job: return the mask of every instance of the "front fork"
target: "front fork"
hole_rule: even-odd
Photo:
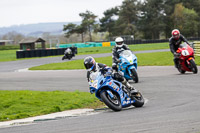
[[[190,66],[191,68],[190,61],[190,60],[194,60],[194,58],[193,57],[189,57],[186,61],[189,68],[191,69]]]
[[[127,69],[130,77],[132,77],[133,76],[131,70],[131,69],[135,69],[135,70],[137,69],[133,66],[129,66]]]

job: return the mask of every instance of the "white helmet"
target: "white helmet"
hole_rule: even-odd
[[[124,45],[124,41],[122,37],[117,37],[115,40],[116,43],[116,47],[122,47]]]

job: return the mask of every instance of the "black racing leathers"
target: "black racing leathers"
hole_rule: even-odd
[[[183,43],[181,42],[186,42],[189,46],[189,43],[184,36],[180,34],[180,36],[178,40],[177,40],[172,37],[169,39],[170,50],[174,56],[174,62],[176,69],[178,66],[178,62],[179,58],[176,56],[176,52],[180,45],[181,44]]]
[[[128,46],[125,44],[124,43],[122,47],[118,47],[114,46],[114,48],[112,50],[112,59],[113,65],[112,63],[112,68],[117,71],[117,67],[119,56],[120,53],[125,50],[130,50]]]
[[[172,37],[169,39],[169,43],[171,52],[174,54],[179,47],[182,42],[186,42],[188,45],[189,43],[186,38],[182,35],[180,33],[180,36],[178,40],[177,40]]]

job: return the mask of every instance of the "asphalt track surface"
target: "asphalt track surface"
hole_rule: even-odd
[[[200,133],[200,107],[199,103],[200,99],[200,75],[198,74],[187,73],[182,75],[172,66],[147,66],[147,67],[138,67],[139,83],[129,82],[134,86],[141,91],[144,96],[149,101],[141,108],[134,108],[124,109],[119,112],[114,112],[110,109],[98,111],[99,113],[94,115],[75,117],[63,118],[63,119],[47,121],[36,122],[30,125],[17,126],[5,128],[0,128],[0,133],[52,133],[108,133],[112,132],[123,133]],[[18,90],[23,89],[51,91],[52,90],[61,90],[72,91],[77,90],[89,92],[87,82],[85,77],[86,75],[86,70],[74,70],[72,71],[48,71],[44,72],[40,71],[30,72],[0,72],[0,89],[5,89],[7,88],[11,90],[13,86]],[[29,82],[26,85],[25,82]],[[30,87],[34,85],[36,87]],[[199,71],[200,67],[198,67]],[[11,85],[4,85],[9,84]]]

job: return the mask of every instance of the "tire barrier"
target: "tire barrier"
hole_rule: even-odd
[[[195,41],[194,44],[194,51],[196,56],[200,56],[200,41]]]
[[[16,51],[16,57],[17,59],[21,58],[25,58],[40,57],[51,56],[64,55],[64,50],[65,52],[66,48],[60,48],[58,49],[46,49],[34,50],[30,50]],[[71,47],[69,48],[73,51],[72,52],[74,55],[78,53],[77,48],[78,47]]]

